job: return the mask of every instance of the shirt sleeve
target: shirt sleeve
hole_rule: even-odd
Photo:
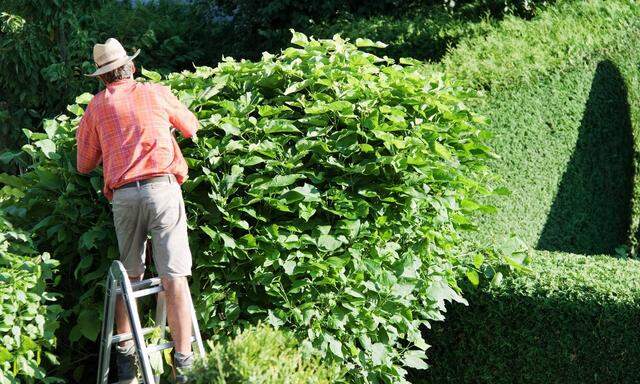
[[[198,118],[184,105],[180,101],[171,91],[168,87],[160,86],[163,90],[163,95],[169,118],[170,123],[180,131],[184,137],[189,138],[195,134],[199,127]]]
[[[90,106],[88,106],[79,124],[79,126],[76,132],[77,150],[77,168],[78,172],[85,174],[89,173],[99,165],[102,159],[102,153],[99,138],[97,134],[95,125],[92,118],[91,113]]]

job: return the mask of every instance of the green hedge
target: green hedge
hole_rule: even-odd
[[[514,233],[535,248],[585,254],[613,253],[616,247],[627,243],[631,230],[634,181],[637,154],[634,143],[638,137],[637,109],[640,101],[637,96],[637,59],[640,55],[640,49],[635,43],[640,33],[638,22],[640,9],[624,1],[590,1],[564,4],[548,10],[530,22],[510,17],[485,36],[462,41],[457,49],[443,60],[449,73],[488,90],[487,97],[476,108],[491,119],[492,144],[501,158],[492,163],[512,193],[511,197],[494,202],[501,212],[481,224],[480,235],[489,241],[493,236]]]
[[[0,215],[0,384],[14,384],[40,382],[51,383],[64,381],[51,377],[47,377],[47,369],[58,361],[56,356],[52,353],[57,341],[54,333],[58,327],[58,318],[62,308],[51,303],[56,297],[47,291],[53,280],[53,274],[59,263],[46,253],[40,255],[36,253],[29,237],[24,233],[16,229]]]
[[[503,286],[496,289],[487,288],[468,293],[470,307],[452,306],[447,314],[447,321],[434,327],[429,334],[429,341],[432,346],[430,359],[431,367],[422,378],[424,383],[489,383],[503,384],[522,383],[533,384],[566,383],[638,383],[637,373],[640,367],[640,262],[633,260],[615,259],[609,256],[590,256],[547,254],[539,256],[533,265],[534,275],[505,279]]]
[[[256,327],[250,327],[230,340],[218,343],[209,343],[208,354],[205,359],[197,361],[193,369],[189,374],[190,382],[194,384],[244,384],[248,383],[277,384],[283,383],[294,384],[333,384],[342,381],[343,369],[334,364],[329,364],[315,356],[304,354],[303,348],[293,336],[283,331],[276,330],[268,326],[261,325]]]
[[[637,65],[640,49],[636,43],[640,37],[639,7],[626,1],[567,2],[528,22],[509,18],[484,37],[465,40],[444,61],[448,70],[488,91],[484,102],[476,107],[492,119],[493,144],[501,158],[493,164],[513,194],[495,203],[501,211],[481,224],[479,236],[487,241],[501,234],[515,233],[533,248],[532,274],[508,278],[500,288],[469,289],[470,307],[451,306],[447,321],[430,331],[431,369],[422,379],[427,383],[491,382],[496,383],[635,383],[639,366],[640,262],[626,258],[629,239],[638,230],[637,166],[640,126]]]
[[[475,95],[418,61],[409,59],[398,63],[366,53],[361,48],[379,45],[363,38],[353,44],[339,38],[319,41],[294,32],[292,46],[276,55],[266,54],[258,62],[226,60],[215,68],[199,67],[193,72],[173,73],[163,81],[158,73],[143,71],[149,79],[166,83],[197,115],[202,125],[197,142],[182,141],[183,152],[190,167],[190,178],[183,186],[190,227],[190,240],[195,262],[193,290],[203,331],[212,337],[234,332],[238,325],[260,321],[287,328],[324,358],[347,364],[351,382],[403,381],[405,367],[424,368],[425,347],[419,327],[441,317],[445,299],[461,301],[455,281],[456,272],[463,267],[475,278],[485,259],[502,257],[494,251],[475,256],[475,266],[462,266],[460,232],[473,227],[477,215],[494,209],[477,202],[495,191],[484,186],[493,178],[485,164],[493,152],[484,143],[483,118],[467,110],[464,103]],[[110,261],[118,256],[109,206],[100,191],[100,173],[83,176],[75,172],[75,128],[91,95],[84,94],[68,110],[73,114],[44,122],[46,133],[26,132],[31,143],[22,147],[33,163],[14,185],[23,195],[9,200],[1,206],[21,225],[34,231],[43,250],[50,250],[62,263],[64,297],[70,323],[63,334],[77,351],[94,352],[103,293],[100,286]],[[82,364],[72,364],[68,354],[64,373],[82,382]]]

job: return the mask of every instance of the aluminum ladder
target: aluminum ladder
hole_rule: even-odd
[[[160,376],[154,376],[150,361],[149,354],[172,348],[175,343],[169,342],[156,345],[146,345],[144,336],[153,333],[159,326],[161,339],[164,338],[166,323],[166,299],[160,278],[153,278],[131,283],[121,261],[114,261],[109,270],[107,280],[104,307],[104,318],[102,325],[97,384],[108,384],[110,356],[112,347],[123,341],[133,340],[135,345],[140,369],[142,374],[142,383],[147,384],[160,384]],[[155,320],[156,327],[142,328],[137,305],[136,298],[157,294],[157,302]],[[116,300],[117,295],[123,295],[124,300],[130,321],[132,333],[119,334],[113,335]],[[192,300],[189,293],[189,303],[191,315],[192,329],[191,343],[196,343],[196,350],[200,357],[204,356],[204,348]]]

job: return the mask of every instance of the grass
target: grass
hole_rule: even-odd
[[[441,62],[449,72],[486,91],[486,97],[473,108],[492,119],[493,147],[502,158],[493,165],[512,194],[492,202],[499,208],[499,213],[482,221],[477,237],[489,243],[514,232],[533,249],[533,274],[512,276],[499,288],[468,289],[469,307],[453,306],[444,323],[436,326],[427,336],[432,343],[431,368],[421,379],[429,383],[610,383],[635,383],[640,361],[640,328],[636,322],[640,311],[640,264],[637,260],[621,258],[623,244],[636,243],[640,213],[637,168],[640,128],[638,61],[640,57],[640,8],[628,1],[594,0],[564,3],[543,12],[529,22],[509,16],[485,34],[463,39]]]

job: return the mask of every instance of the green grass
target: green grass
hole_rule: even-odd
[[[640,326],[636,325],[640,310],[640,262],[615,256],[621,244],[635,243],[640,219],[639,181],[636,174],[640,136],[640,106],[638,64],[640,57],[640,7],[628,1],[596,0],[564,3],[547,10],[530,21],[509,17],[486,34],[462,40],[442,61],[447,70],[488,93],[473,109],[492,118],[493,147],[501,157],[493,166],[513,194],[494,201],[500,212],[482,222],[476,237],[490,243],[514,232],[533,249],[533,274],[512,276],[498,289],[485,287],[467,292],[470,307],[452,306],[445,322],[426,334],[433,345],[430,370],[420,377],[428,383],[635,383],[640,361]]]

